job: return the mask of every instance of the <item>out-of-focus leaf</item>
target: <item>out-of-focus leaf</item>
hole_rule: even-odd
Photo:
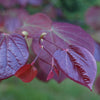
[[[43,1],[44,0],[28,0],[28,2],[29,4],[37,6],[42,5]]]
[[[14,33],[15,31],[15,30],[19,29],[22,25],[22,24],[21,20],[16,17],[10,17],[6,19],[5,20],[4,26],[6,30],[6,31],[10,33]]]
[[[33,36],[31,35],[36,34],[42,30],[46,30],[44,31],[51,29],[52,22],[49,18],[49,17],[44,14],[40,13],[38,13],[36,14],[24,17],[22,28],[21,26],[20,29],[15,31],[18,33],[23,33],[21,32],[25,31],[29,33],[29,36]]]
[[[95,85],[94,83],[95,87],[95,91],[100,95],[100,75],[98,75],[95,81]]]
[[[95,45],[95,49],[94,56],[96,60],[96,61],[100,61],[100,43],[99,43],[95,41],[94,40]]]
[[[3,25],[4,29],[3,32],[14,33],[16,32],[14,31],[18,29],[22,26],[24,18],[22,17],[26,16],[24,17],[28,16],[27,10],[26,12],[24,9],[9,9],[11,10],[7,10],[6,13],[5,11],[3,16],[2,16],[4,20],[3,21],[4,27]],[[20,34],[21,34],[21,33],[20,32]]]
[[[21,6],[26,6],[26,4],[27,4],[29,0],[17,0],[18,4],[23,5]]]
[[[91,34],[92,38],[98,42],[100,42],[100,31],[97,31],[93,32],[93,34]]]
[[[85,16],[86,22],[89,26],[93,28],[93,29],[100,30],[100,6],[92,6],[94,7],[90,7],[87,11]]]
[[[3,6],[8,8],[15,5],[16,3],[17,5],[17,0],[0,0],[0,4],[4,5]]]

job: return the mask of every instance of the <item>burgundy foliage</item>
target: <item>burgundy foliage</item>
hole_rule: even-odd
[[[20,68],[25,65],[26,62],[28,58],[29,54],[28,50],[27,45],[24,38],[20,35],[18,34],[9,34],[3,33],[1,34],[0,32],[0,80],[7,78],[15,74],[19,69]]]
[[[82,46],[83,47],[90,51],[93,55],[94,53],[94,42],[90,36],[84,31],[79,27],[77,26],[71,25],[73,24],[63,23],[52,23],[51,29],[46,29],[46,32],[45,30],[41,28],[39,33],[38,31],[37,34],[32,34],[33,38],[32,44],[33,50],[36,55],[38,55],[38,54],[40,50],[41,49],[41,51],[40,55],[39,56],[38,63],[40,67],[40,69],[41,69],[43,73],[44,72],[47,77],[45,77],[46,78],[48,79],[52,79],[52,78],[56,80],[58,82],[60,82],[66,78],[65,73],[62,72],[59,68],[57,63],[52,60],[54,60],[53,58],[53,54],[57,51],[55,50],[60,49],[64,50],[68,48],[70,44]],[[95,76],[96,72],[96,68],[95,69],[94,73],[93,76],[94,74],[93,80],[90,76],[88,77],[92,79],[91,84],[87,85],[84,83],[80,83],[86,86],[91,89]],[[41,34],[46,34],[43,36],[43,40],[41,44],[40,38],[43,35]],[[55,70],[54,71],[55,67],[59,72],[61,74],[57,75],[57,74]],[[42,50],[41,48],[40,48],[42,44],[43,48]],[[93,67],[96,67],[95,65],[95,63]],[[91,57],[93,58],[91,54],[90,59]],[[44,76],[43,79],[44,80],[47,80],[45,79],[44,78]],[[42,81],[42,77],[41,75],[41,79]],[[89,60],[87,63],[90,62]],[[92,62],[95,60],[91,61]],[[39,71],[40,72],[41,74],[41,71]]]
[[[25,10],[21,9],[17,10],[18,9],[12,9],[14,10],[9,10],[1,15],[0,18],[4,20],[0,20],[0,28],[3,27],[0,33],[0,80],[7,78],[14,75],[19,78],[24,82],[31,82],[37,74],[37,78],[43,81],[47,82],[52,79],[56,80],[59,83],[63,81],[64,79],[69,78],[78,83],[87,87],[91,90],[92,90],[92,86],[96,75],[96,63],[93,56],[95,48],[94,47],[94,42],[90,35],[87,34],[81,27],[67,23],[53,22],[52,21],[48,16],[42,13],[38,13],[33,15],[29,15]],[[31,52],[35,53],[36,56],[34,60],[32,55],[31,60],[33,62],[28,62],[27,63],[29,54],[28,50],[28,46]],[[42,3],[42,0],[38,1],[40,0],[34,1],[28,0],[28,3],[33,3],[37,5]],[[19,0],[16,2],[20,2],[24,7],[27,3],[27,0]],[[31,40],[32,38],[32,42],[28,43],[30,39]],[[31,47],[29,46],[31,43]]]
[[[54,58],[55,60],[58,65],[58,66],[64,74],[66,74],[67,77],[78,83],[87,87],[91,90],[92,90],[92,86],[95,78],[96,76],[96,70],[97,70],[96,66],[96,62],[94,58],[90,52],[84,48],[79,46],[72,45],[68,45],[70,46],[64,51],[65,50],[61,51],[63,50],[57,50],[54,54]]]
[[[86,13],[86,17],[85,15],[86,18],[86,22],[89,26],[93,28],[93,29],[100,30],[100,7],[98,6],[94,6],[90,8],[89,8]]]
[[[24,6],[26,6],[28,4],[35,5],[33,6],[38,6],[42,4],[43,2],[43,0],[0,0],[0,5],[1,3],[4,7],[9,8],[19,4],[19,5]]]
[[[28,0],[28,2],[29,4],[37,6],[42,5],[43,1],[44,0]]]
[[[4,6],[8,8],[15,5],[17,2],[17,0],[0,0],[0,4],[2,4]]]
[[[46,30],[45,31],[50,29],[52,24],[51,18],[50,20],[49,17],[44,14],[40,13],[36,13],[38,14],[31,15],[27,17],[27,16],[23,18],[23,23],[22,27],[21,27],[17,30],[15,31],[20,34],[24,31],[28,32],[29,36],[31,37],[34,35],[32,34],[37,34],[38,33],[42,30]]]
[[[5,14],[1,16],[1,21],[2,19],[1,26],[3,23],[4,31],[9,33],[13,33],[22,26],[23,21],[24,19],[23,18],[24,16],[28,16],[28,12],[27,14],[26,10],[22,9],[15,9],[11,10],[7,10],[6,12],[2,12]]]

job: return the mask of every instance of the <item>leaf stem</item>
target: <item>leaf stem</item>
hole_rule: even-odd
[[[35,58],[31,64],[31,66],[33,66],[37,59],[38,59],[41,52],[41,48],[38,54]]]

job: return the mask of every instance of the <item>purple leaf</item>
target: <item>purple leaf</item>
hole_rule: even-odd
[[[45,36],[46,40],[45,39],[43,44],[45,48],[48,48],[46,49],[50,51],[49,52],[53,55],[56,50],[57,48],[59,48],[54,45],[46,41],[47,40],[48,40],[53,43],[59,45],[61,46],[59,47],[66,48],[67,47],[67,43],[66,43],[62,40],[58,39],[60,38],[58,37],[54,34],[47,34],[46,38]],[[42,59],[38,59],[38,62],[41,70],[45,73],[46,77],[47,77],[49,72],[51,68],[52,60],[51,56],[44,50],[41,50],[41,52],[39,56],[39,58],[40,58]],[[39,51],[40,51],[40,47],[39,40],[40,34],[35,34],[33,38],[32,45],[33,50],[36,55],[38,55]],[[60,72],[59,76],[58,76],[56,71],[53,73],[55,73],[53,79],[55,79],[59,84],[61,82],[66,78],[64,74]]]
[[[44,0],[29,0],[29,2],[28,0],[29,4],[37,6],[42,5],[43,1]]]
[[[17,0],[0,0],[0,4],[2,4],[4,6],[8,8],[15,5],[17,2]]]
[[[67,77],[76,82],[87,87],[91,90],[92,90],[92,86],[95,78],[96,76],[97,67],[96,66],[96,62],[94,58],[90,52],[84,48],[79,46],[71,45],[70,44],[68,49],[65,50],[67,51],[58,50],[54,53],[54,57],[56,62],[57,62],[58,66],[64,74],[66,74]]]
[[[96,61],[100,61],[100,43],[94,41],[95,45],[95,49],[94,56],[96,60]]]
[[[23,18],[24,16],[28,16],[28,13],[23,9],[15,9],[11,10],[7,10],[3,16],[4,20],[3,19],[4,27],[3,25],[4,29],[4,33],[6,30],[6,32],[11,33],[15,33],[15,30],[19,29],[22,25],[23,23]],[[21,34],[21,33],[20,32],[20,34]]]
[[[18,4],[23,5],[21,6],[26,6],[26,4],[27,4],[29,0],[17,0]]]
[[[82,46],[83,47],[90,51],[93,55],[94,53],[94,42],[90,35],[84,31],[81,27],[66,23],[53,23],[52,30],[53,34],[55,34],[64,41],[68,43],[69,44]]]
[[[45,30],[41,30],[35,34],[32,34],[33,39],[32,43],[32,47],[33,51],[37,56],[41,48],[40,49],[40,45],[41,45],[39,41],[40,39],[40,37],[44,32],[47,33],[44,37],[43,39],[43,43],[42,44],[44,48],[42,49],[40,54],[39,57],[40,59],[38,61],[40,62],[38,62],[40,67],[46,74],[47,76],[52,66],[52,57],[54,53],[57,49],[62,49],[64,50],[69,47],[67,46],[70,44],[76,44],[80,46],[82,46],[91,51],[92,54],[94,54],[94,42],[90,36],[83,30],[80,27],[76,26],[66,23],[53,23],[52,27],[49,29]],[[62,80],[66,78],[64,74],[63,75],[62,71],[58,78],[58,80]],[[53,78],[56,79],[57,75],[55,74]],[[60,69],[56,66],[56,67],[58,70]],[[41,59],[43,60],[41,62],[40,58]],[[46,48],[46,50],[43,49]],[[57,64],[55,63],[54,63],[55,65]]]
[[[86,22],[89,26],[97,30],[99,29],[100,31],[100,6],[92,6],[94,7],[90,7],[87,11],[85,16]]]
[[[27,46],[25,40],[21,35],[17,34],[9,34],[3,33],[1,34],[0,35],[0,56],[1,54],[0,59],[0,80],[5,79],[14,75],[16,72],[17,71],[23,66],[24,66],[28,58],[29,54]]]
[[[20,19],[17,18],[19,17],[10,17],[6,19],[5,20],[4,26],[7,31],[7,32],[12,33],[16,32],[14,31],[18,29],[22,26],[22,23]]]
[[[49,17],[44,14],[40,13],[39,13],[32,15],[28,16],[24,16],[23,19],[23,23],[22,28],[21,26],[19,30],[16,30],[16,32],[20,34],[21,33],[24,31],[28,32],[29,33],[29,37],[30,35],[31,37],[35,34],[36,34],[42,30],[46,30],[44,31],[52,29],[51,28],[52,22],[49,18]]]
[[[2,15],[0,15],[0,27],[3,27],[4,21],[4,19]]]

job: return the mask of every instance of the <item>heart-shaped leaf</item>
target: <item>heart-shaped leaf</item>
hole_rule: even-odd
[[[17,70],[18,71],[22,66],[24,66],[28,58],[29,54],[27,45],[24,38],[20,35],[18,34],[9,34],[3,33],[1,34],[0,32],[0,80],[7,78],[15,74]]]
[[[48,33],[44,36],[43,40],[44,40],[42,44],[44,48],[48,49],[46,51],[43,49],[42,49],[40,54],[39,57],[40,58],[42,59],[42,62],[39,58],[38,62],[39,60],[39,65],[44,72],[48,74],[50,70],[51,66],[52,58],[52,56],[57,49],[64,49],[68,48],[68,45],[71,44],[76,44],[80,46],[82,46],[87,49],[93,54],[94,54],[94,42],[92,38],[83,30],[80,27],[72,25],[73,24],[63,23],[53,23],[53,24],[50,30],[48,31],[49,30],[43,31],[38,32],[40,33],[34,34],[33,35],[32,47],[35,54],[38,55],[40,49],[40,45],[39,41],[40,37],[41,36],[43,32],[44,32]],[[63,73],[59,76],[60,81],[61,80],[65,78],[60,78],[65,75],[62,75]],[[48,63],[49,61],[49,65]],[[55,78],[55,75],[54,76]]]
[[[64,51],[60,50],[57,50],[54,54],[54,58],[57,63],[59,68],[61,69],[64,74],[71,79],[76,82],[87,87],[91,90],[92,90],[92,86],[95,78],[96,76],[97,67],[96,66],[96,62],[94,58],[90,52],[84,48],[79,46],[70,45],[68,49]]]

